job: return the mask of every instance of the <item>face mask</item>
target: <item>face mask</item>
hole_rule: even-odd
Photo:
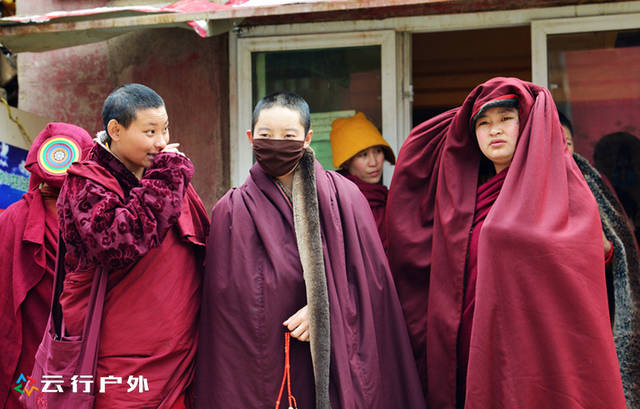
[[[264,172],[274,177],[282,176],[293,170],[298,163],[304,152],[304,140],[276,139],[257,138],[253,140],[253,149],[256,160]]]

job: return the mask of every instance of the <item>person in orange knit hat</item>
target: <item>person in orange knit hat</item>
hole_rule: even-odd
[[[395,165],[395,156],[390,146],[373,123],[369,121],[363,113],[359,112],[352,117],[340,118],[333,121],[330,139],[334,167],[338,169],[341,174],[356,184],[368,201],[375,219],[383,244],[385,236],[383,224],[388,188],[381,183],[384,159]]]

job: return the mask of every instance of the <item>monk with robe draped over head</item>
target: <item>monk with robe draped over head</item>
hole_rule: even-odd
[[[11,409],[24,407],[18,400],[20,394],[13,389],[21,374],[29,375],[33,367],[36,351],[42,339],[49,315],[58,246],[58,217],[56,209],[56,201],[70,165],[86,156],[93,145],[92,139],[88,132],[77,126],[65,123],[49,123],[36,138],[29,150],[25,166],[30,173],[29,190],[20,200],[7,208],[0,216],[0,236],[2,240],[0,247],[0,318],[3,322],[0,326],[0,408]]]
[[[255,408],[377,409],[400,408],[423,409],[424,403],[401,309],[374,220],[366,200],[355,185],[336,173],[324,170],[309,148],[312,136],[307,103],[299,96],[289,93],[277,93],[264,97],[254,109],[252,129],[247,132],[257,162],[243,185],[228,192],[213,209],[204,281],[196,389],[196,407],[204,409],[230,407]]]
[[[475,88],[461,106],[435,117],[414,128],[400,151],[390,190],[387,211],[389,259],[399,291],[429,409],[473,408],[566,409],[626,408],[608,314],[601,227],[597,204],[568,150],[550,93],[545,88],[513,78],[495,78]]]
[[[190,160],[177,149],[178,144],[169,142],[169,120],[163,99],[150,88],[139,84],[128,84],[115,89],[105,100],[102,115],[106,132],[100,133],[86,161],[72,165],[58,201],[61,234],[67,250],[64,262],[66,272],[60,301],[67,336],[82,335],[90,288],[100,269],[107,269],[108,281],[100,333],[96,379],[111,376],[121,378],[123,383],[107,385],[104,393],[95,393],[95,409],[152,408],[173,409],[186,408],[195,368],[194,360],[197,346],[197,318],[200,305],[200,287],[208,219],[202,203],[190,183],[194,168]],[[132,380],[145,378],[145,388],[139,387],[130,392]]]

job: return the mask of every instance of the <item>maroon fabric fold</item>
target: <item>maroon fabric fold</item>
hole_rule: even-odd
[[[478,239],[477,278],[466,385],[466,408],[485,409],[500,407],[535,408],[625,408],[608,315],[602,255],[601,225],[595,200],[567,149],[552,98],[545,88],[515,79],[496,78],[473,89],[462,106],[440,115],[414,128],[400,151],[387,203],[388,255],[407,321],[430,409],[453,409],[456,404],[457,346],[463,310],[465,267],[474,215],[478,172],[481,154],[470,126],[471,114],[486,102],[513,93],[519,100],[520,134],[515,153],[501,191],[487,215]]]
[[[0,237],[3,237],[3,244],[0,248],[0,280],[3,284],[0,288],[0,407],[10,409],[23,407],[18,401],[19,393],[13,389],[20,374],[29,375],[33,367],[35,354],[42,337],[49,315],[57,248],[58,227],[56,214],[48,210],[48,206],[40,191],[36,189],[26,193],[21,200],[13,204],[0,215]]]
[[[59,205],[63,220],[63,237],[68,247],[66,266],[71,268],[67,271],[61,301],[66,328],[71,336],[82,331],[89,293],[96,269],[94,263],[101,263],[110,269],[101,328],[97,373],[98,377],[111,375],[122,377],[124,387],[113,386],[107,393],[96,395],[95,409],[153,407],[165,409],[182,405],[195,370],[195,356],[197,345],[197,318],[200,306],[200,288],[208,220],[203,204],[189,183],[193,165],[187,159],[177,154],[160,154],[139,182],[112,154],[97,145],[90,161],[73,165],[69,172],[69,178],[62,191]],[[143,376],[148,380],[149,390],[142,393],[128,393],[126,381],[129,376]],[[140,231],[135,224],[141,220],[145,222]],[[112,216],[116,222],[103,221]]]
[[[356,184],[368,202],[374,217],[382,242],[385,243],[384,220],[385,210],[388,192],[387,187],[379,183],[374,184],[368,183],[357,177],[346,172],[339,172],[345,177]]]
[[[464,279],[464,295],[458,345],[458,390],[457,394],[458,400],[464,402],[464,397],[472,327],[475,308],[477,274],[478,246],[480,234],[484,221],[500,192],[507,174],[507,168],[478,187],[474,216],[470,238],[468,256]]]
[[[213,208],[211,236],[208,243],[201,318],[196,395],[196,408],[232,407],[273,408],[280,387],[284,363],[283,322],[306,304],[305,286],[295,234],[292,209],[274,182],[258,165],[254,165],[244,185],[227,193]],[[362,195],[354,185],[333,172],[326,172],[317,161],[315,167],[320,218],[330,311],[331,356],[329,393],[332,409],[425,408],[401,310],[373,218]],[[315,408],[314,378],[309,343],[291,340],[291,385],[299,408]],[[281,407],[286,408],[286,398]]]

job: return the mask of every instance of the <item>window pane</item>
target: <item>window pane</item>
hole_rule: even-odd
[[[640,213],[637,208],[640,203],[640,108],[640,30],[626,30],[554,35],[548,36],[548,58],[549,88],[560,110],[570,118],[573,122],[575,150],[589,160],[609,179],[635,226],[640,226]]]
[[[329,139],[332,120],[339,117],[349,116],[361,111],[381,130],[381,51],[380,46],[357,47],[268,52],[252,52],[252,93],[254,105],[264,96],[277,91],[290,91],[300,95],[309,103],[312,114],[311,126],[314,131],[312,146],[316,152],[319,160],[326,169],[333,169]]]

